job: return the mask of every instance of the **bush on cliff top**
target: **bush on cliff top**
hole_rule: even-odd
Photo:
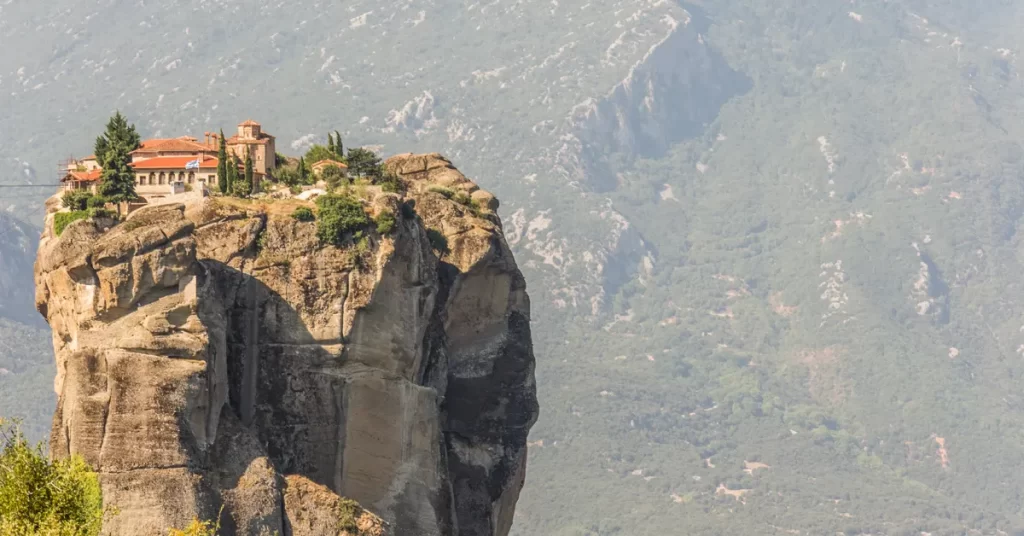
[[[68,225],[75,221],[86,219],[90,214],[84,210],[75,210],[77,211],[56,213],[54,217],[54,231],[56,236],[60,236]]]
[[[22,434],[17,423],[0,419],[0,513],[0,536],[93,536],[99,534],[103,517],[101,491],[97,476],[79,456],[50,462],[41,445],[31,446]]]
[[[292,218],[298,221],[304,222],[308,222],[316,220],[315,214],[307,207],[297,207],[291,215]]]
[[[337,246],[342,244],[347,236],[368,226],[370,221],[361,204],[357,199],[347,195],[325,195],[317,198],[316,203],[318,207],[317,230],[317,235],[322,243],[329,243]]]
[[[375,218],[376,230],[382,235],[387,235],[394,231],[396,227],[397,221],[394,213],[389,210],[384,210]]]

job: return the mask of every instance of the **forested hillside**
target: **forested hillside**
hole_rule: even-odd
[[[1007,0],[855,0],[727,0],[685,3],[608,0],[541,2],[366,2],[335,6],[303,1],[282,6],[247,1],[200,5],[201,16],[162,6],[127,11],[60,1],[61,18],[30,3],[0,5],[0,45],[8,48],[37,31],[53,42],[18,56],[0,55],[0,88],[14,129],[0,129],[0,156],[10,180],[38,180],[64,152],[85,154],[103,119],[117,106],[148,135],[219,128],[253,115],[294,154],[334,127],[351,143],[381,145],[383,153],[440,150],[501,199],[505,232],[531,288],[541,417],[533,431],[529,471],[513,531],[522,535],[761,534],[1024,534],[1024,394],[1024,295],[1019,227],[1024,209],[1024,88],[1019,73],[1024,5]],[[31,219],[42,198],[10,195],[0,202]],[[150,45],[103,30],[111,19],[151,36]],[[19,388],[50,389],[48,362]],[[0,413],[22,412],[0,397]],[[16,359],[38,363],[36,354],[25,350]]]

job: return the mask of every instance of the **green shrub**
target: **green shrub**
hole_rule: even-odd
[[[359,201],[347,195],[327,195],[317,198],[316,203],[318,207],[317,228],[317,235],[321,242],[339,245],[344,241],[346,235],[360,230],[370,225],[370,220]]]
[[[450,252],[447,239],[441,232],[436,229],[431,228],[427,230],[427,235],[433,250],[442,256]]]
[[[88,217],[93,218],[108,218],[115,217],[115,213],[107,210],[103,208],[91,208],[87,210]]]
[[[60,236],[68,225],[75,221],[86,219],[90,214],[84,210],[75,210],[77,211],[56,213],[54,217],[54,231],[56,236]]]
[[[16,423],[0,419],[0,531],[0,535],[7,536],[93,536],[99,534],[103,518],[101,490],[97,476],[83,459],[77,456],[63,460],[50,461],[43,451],[41,444],[32,447],[24,437]]]
[[[247,180],[243,176],[234,181],[231,192],[235,197],[248,197],[252,193],[253,187],[253,183]]]
[[[298,207],[291,215],[291,217],[299,221],[304,222],[308,222],[315,221],[316,217],[312,210],[307,207]]]
[[[223,510],[223,505],[216,521],[202,521],[196,518],[191,521],[190,524],[183,529],[178,529],[172,528],[169,532],[169,536],[217,536],[220,529],[220,520]]]
[[[86,204],[86,208],[102,208],[106,205],[107,201],[103,196],[91,196],[87,198]]]
[[[298,184],[294,184],[289,187],[290,194],[291,192],[293,195],[297,195],[302,193],[302,186]]]
[[[338,515],[338,524],[337,528],[338,532],[347,531],[351,533],[355,533],[359,531],[358,524],[358,519],[362,513],[362,507],[355,501],[344,497],[339,500],[337,513]]]
[[[346,181],[346,177],[344,171],[338,166],[331,165],[324,168],[321,172],[321,177],[326,183],[329,190],[332,191],[338,188]]]
[[[66,192],[62,197],[62,206],[70,209],[73,211],[85,210],[88,206],[88,202],[93,196],[88,190],[75,190]]]
[[[376,230],[382,235],[387,235],[391,233],[395,230],[397,221],[394,213],[389,210],[384,210],[375,218]]]

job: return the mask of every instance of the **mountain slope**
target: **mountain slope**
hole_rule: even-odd
[[[58,2],[59,19],[30,4],[0,5],[0,43],[10,47],[37,34],[50,41],[19,56],[0,57],[0,86],[13,128],[2,140],[0,158],[20,181],[28,160],[39,178],[67,151],[83,153],[111,108],[120,107],[148,134],[202,132],[254,115],[293,152],[328,128],[339,128],[348,143],[381,144],[385,152],[440,150],[459,160],[461,169],[501,198],[507,237],[531,285],[542,416],[532,433],[530,468],[513,531],[520,534],[752,533],[1010,533],[1021,526],[1021,483],[1009,476],[1024,458],[1019,388],[1021,331],[1018,228],[1024,197],[1021,155],[1020,7],[1011,2],[930,0],[650,2],[550,2],[291,3],[243,2],[205,3],[198,12],[117,2],[92,8]],[[104,32],[110,19],[150,38]],[[20,197],[5,201],[30,211],[40,200]]]

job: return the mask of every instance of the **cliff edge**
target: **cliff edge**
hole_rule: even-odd
[[[103,528],[107,535],[162,535],[193,520],[221,517],[224,534],[320,535],[324,534],[507,535],[525,475],[527,433],[537,417],[529,302],[523,278],[504,239],[494,197],[476,187],[439,154],[394,156],[385,163],[407,186],[404,194],[386,193],[370,185],[357,192],[368,215],[396,214],[396,226],[385,234],[370,226],[362,239],[326,247],[317,239],[316,222],[299,222],[288,214],[301,201],[246,202],[219,197],[139,209],[121,223],[97,219],[76,221],[55,237],[52,214],[48,216],[35,267],[37,308],[51,325],[58,369],[55,385],[59,400],[50,437],[53,456],[81,455],[99,471],[105,503],[118,509]],[[346,524],[339,513],[350,498],[372,512]]]

